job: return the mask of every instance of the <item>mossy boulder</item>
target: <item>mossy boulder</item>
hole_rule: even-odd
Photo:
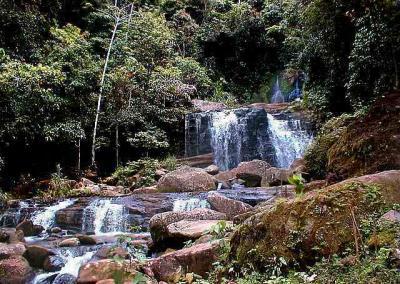
[[[394,92],[378,99],[371,107],[367,113],[362,115],[352,116],[346,114],[332,119],[326,123],[313,143],[305,154],[306,167],[312,177],[323,178],[329,173],[334,174],[337,178],[342,179],[369,174],[394,169],[400,169],[400,92]]]
[[[364,176],[344,181],[319,190],[307,193],[303,197],[288,201],[279,202],[273,207],[260,212],[246,220],[233,235],[231,242],[231,258],[237,260],[241,265],[250,264],[256,267],[263,267],[268,264],[273,264],[276,257],[283,257],[288,263],[306,265],[314,262],[321,257],[328,257],[338,253],[354,244],[353,226],[354,220],[358,224],[373,213],[382,211],[384,206],[400,203],[400,171],[387,171],[377,174]]]

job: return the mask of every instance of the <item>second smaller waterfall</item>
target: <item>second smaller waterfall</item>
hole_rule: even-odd
[[[126,231],[126,226],[125,209],[124,205],[112,203],[112,201],[108,199],[98,199],[93,201],[84,209],[83,214],[82,231],[87,232],[94,233],[97,235],[108,233],[115,233],[122,232]]]
[[[76,200],[77,199],[67,199],[65,200],[57,203],[53,205],[48,207],[43,211],[38,212],[31,217],[32,222],[37,225],[41,225],[46,230],[52,227],[55,223],[55,215],[57,211],[68,207],[74,204]]]
[[[190,211],[197,208],[209,208],[210,206],[206,199],[194,198],[190,198],[188,199],[178,199],[174,201],[173,206],[173,211],[175,212],[186,211]]]
[[[268,114],[268,121],[270,138],[275,150],[276,159],[276,163],[278,167],[284,168],[288,168],[295,159],[302,157],[304,153],[307,148],[311,143],[313,139],[312,135],[304,129],[302,129],[301,121],[297,119],[289,119],[281,120],[277,118],[272,114]]]

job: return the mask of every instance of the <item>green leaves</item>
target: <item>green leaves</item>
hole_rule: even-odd
[[[299,174],[295,174],[291,177],[288,177],[288,182],[293,185],[295,186],[295,191],[297,196],[299,196],[303,195],[303,191],[305,186],[304,185],[305,180],[304,179],[301,174],[300,172]]]

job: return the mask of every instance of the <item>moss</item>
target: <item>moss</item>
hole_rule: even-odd
[[[270,211],[259,213],[248,219],[233,236],[231,257],[243,265],[249,264],[255,267],[263,267],[271,262],[275,257],[282,257],[292,265],[298,264],[307,265],[316,261],[322,257],[328,257],[341,252],[346,248],[354,247],[353,222],[352,214],[354,213],[357,224],[363,219],[377,212],[382,212],[386,201],[391,202],[391,198],[386,198],[391,189],[378,187],[369,183],[362,183],[356,180],[351,180],[314,192],[307,193],[304,197],[278,204]]]
[[[346,114],[339,117],[334,118],[328,121],[322,128],[315,140],[307,151],[304,157],[308,171],[312,177],[319,178],[323,178],[326,176],[328,168],[328,152],[337,139],[342,136],[343,132],[346,130],[346,126],[354,119],[354,117]]]

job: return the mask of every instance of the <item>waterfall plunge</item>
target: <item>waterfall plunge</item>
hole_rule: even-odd
[[[276,118],[271,114],[267,114],[268,120],[270,139],[273,146],[274,146],[277,166],[281,168],[288,168],[295,159],[302,157],[306,149],[310,144],[314,138],[306,130],[302,129],[301,121],[297,119],[291,120],[280,120]]]
[[[100,199],[92,201],[84,210],[83,213],[82,232],[92,232],[98,235],[109,233],[120,233],[125,231],[126,216],[125,215],[125,209],[123,205],[119,204],[112,203],[112,201],[107,199]]]

